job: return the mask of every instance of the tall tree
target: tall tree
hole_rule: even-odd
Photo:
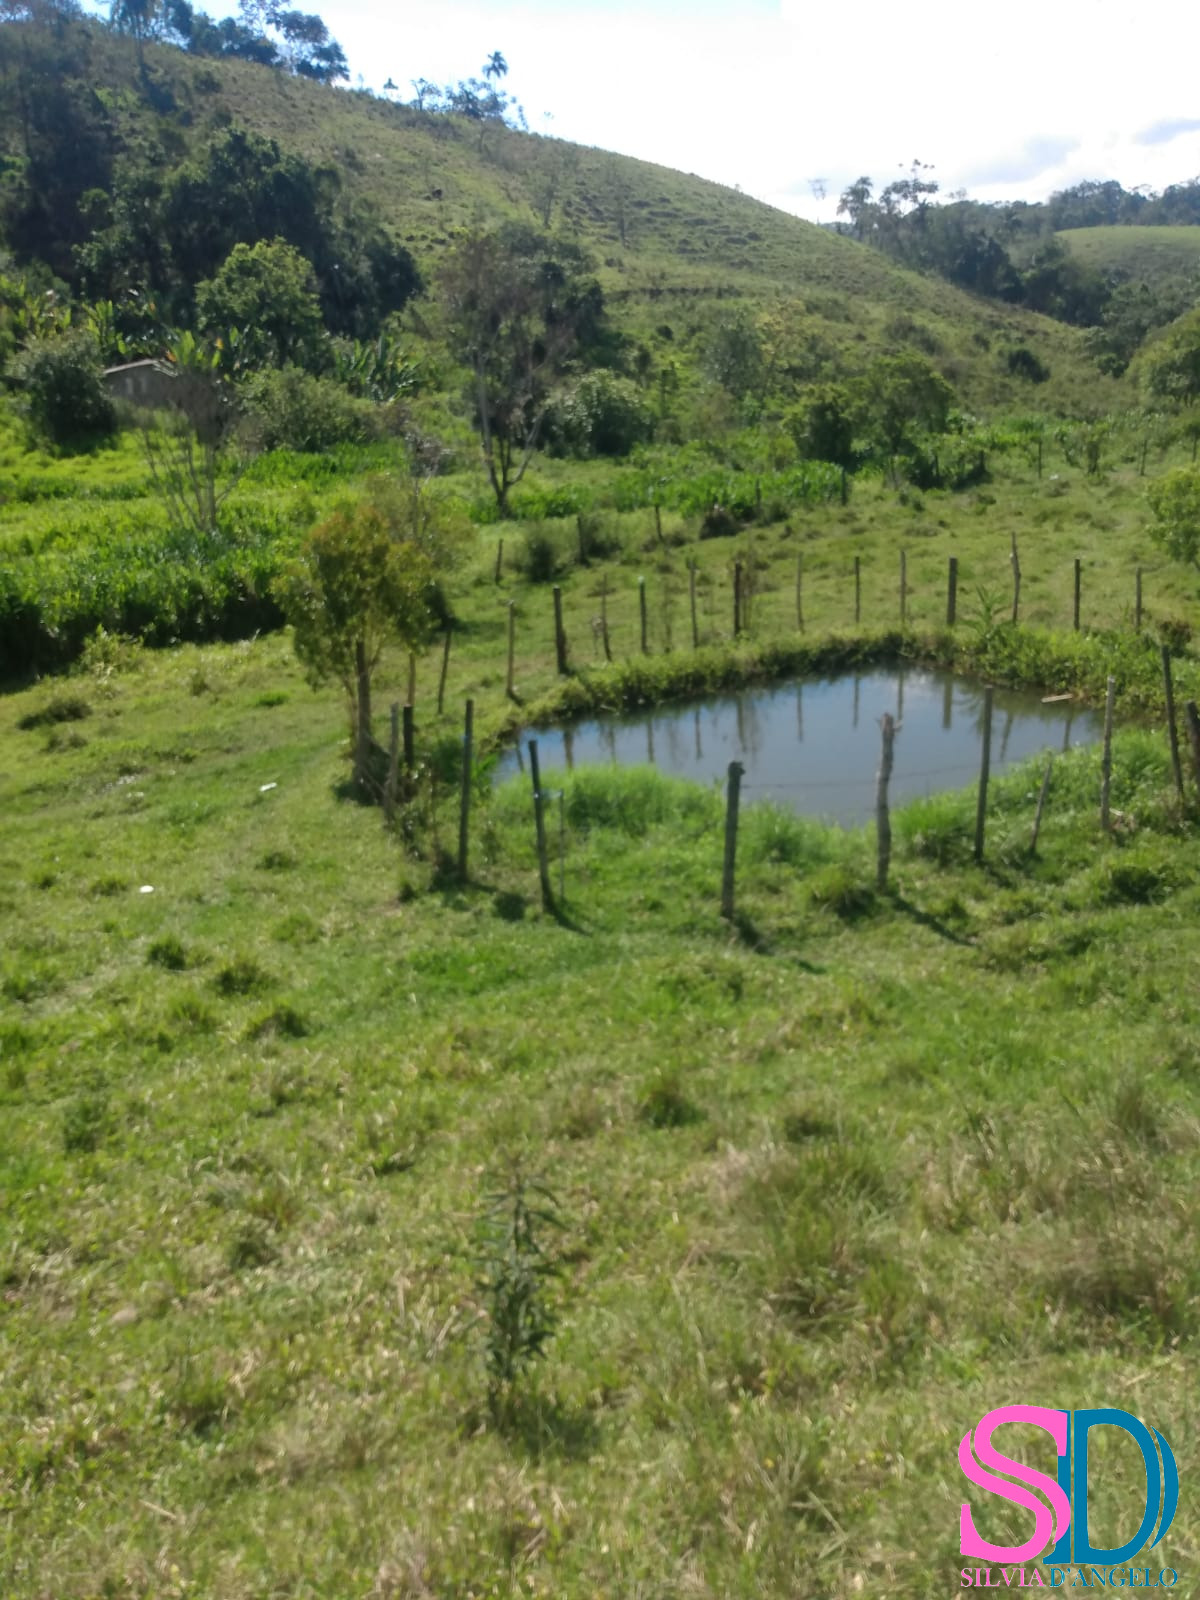
[[[470,402],[488,476],[501,517],[509,515],[509,492],[520,482],[541,439],[551,391],[586,332],[596,333],[603,314],[597,285],[581,278],[579,261],[532,233],[512,228],[500,234],[472,233],[460,241],[442,271],[441,286],[450,347],[470,373]]]

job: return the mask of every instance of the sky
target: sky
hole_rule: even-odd
[[[1189,0],[1008,0],[994,7],[967,0],[740,0],[524,0],[406,0],[392,8],[367,0],[328,0],[316,7],[346,52],[353,80],[378,90],[390,76],[408,99],[416,77],[442,83],[479,74],[491,51],[501,50],[511,69],[503,86],[522,103],[532,130],[650,160],[722,182],[810,220],[833,221],[840,192],[862,174],[883,187],[920,159],[945,196],[962,188],[981,201],[1036,200],[1083,179],[1112,179],[1156,189],[1200,175],[1200,10]],[[231,1],[199,2],[217,16],[234,11]]]

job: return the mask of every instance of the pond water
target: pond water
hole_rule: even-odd
[[[929,668],[874,668],[832,678],[810,679],[710,697],[701,702],[595,719],[567,727],[534,731],[542,770],[600,764],[651,764],[668,773],[707,782],[724,777],[731,760],[743,763],[745,804],[768,797],[799,812],[853,827],[872,818],[881,742],[879,718],[890,711],[898,721],[890,796],[893,804],[975,783],[979,770],[984,699],[983,685]],[[1102,736],[1102,715],[1062,700],[1045,700],[1038,694],[997,689],[994,694],[991,770],[996,775],[1032,754],[1095,742]],[[528,730],[519,746],[504,753],[497,767],[497,782],[526,770]]]

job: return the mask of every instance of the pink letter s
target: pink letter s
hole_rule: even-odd
[[[960,1466],[968,1480],[989,1492],[1032,1510],[1036,1517],[1034,1533],[1022,1546],[994,1545],[982,1539],[975,1530],[970,1505],[962,1502],[960,1516],[961,1554],[1003,1563],[1022,1563],[1039,1555],[1051,1539],[1051,1522],[1055,1541],[1062,1536],[1070,1522],[1071,1509],[1068,1497],[1055,1479],[1003,1455],[990,1444],[994,1429],[1008,1422],[1023,1422],[1042,1429],[1054,1439],[1058,1455],[1066,1454],[1067,1416],[1065,1412],[1037,1406],[1012,1405],[989,1412],[980,1419],[974,1431],[974,1456],[970,1430],[964,1437],[957,1452]],[[1049,1501],[1049,1508],[1030,1491],[993,1476],[999,1470],[1039,1489]]]

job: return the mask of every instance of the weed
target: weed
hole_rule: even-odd
[[[59,724],[83,720],[92,715],[92,707],[84,697],[77,694],[59,693],[52,697],[41,707],[24,714],[18,719],[17,726],[21,729],[27,731]]]
[[[561,1265],[548,1242],[550,1234],[564,1227],[554,1195],[543,1185],[514,1166],[502,1188],[488,1194],[481,1218],[478,1286],[486,1313],[484,1359],[489,1409],[498,1422],[511,1411],[517,1385],[534,1361],[543,1357],[557,1324],[557,1314],[549,1296],[549,1283],[561,1273]]]
[[[644,1088],[638,1100],[637,1111],[640,1120],[655,1129],[672,1129],[691,1125],[703,1119],[704,1112],[686,1095],[680,1069],[673,1067],[658,1072]]]
[[[71,1101],[64,1109],[62,1120],[62,1140],[64,1151],[69,1154],[94,1152],[107,1135],[110,1125],[108,1100],[104,1094],[99,1092],[81,1096]]]
[[[250,995],[270,985],[271,980],[269,975],[253,957],[242,954],[234,957],[217,971],[212,981],[220,994],[229,997]]]
[[[149,964],[161,967],[165,970],[178,972],[186,969],[188,962],[187,952],[181,940],[176,935],[165,935],[152,942],[147,951],[147,960]]]

